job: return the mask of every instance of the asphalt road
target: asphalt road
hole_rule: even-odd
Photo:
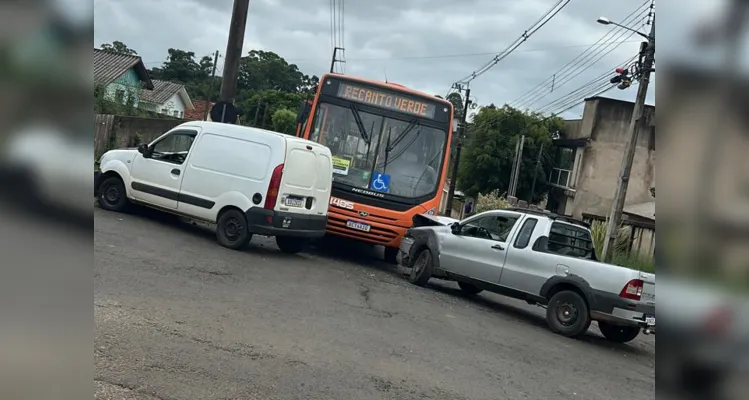
[[[576,341],[553,334],[546,328],[542,309],[484,292],[473,300],[460,295],[455,284],[435,282],[427,289],[412,286],[392,268],[379,261],[377,249],[344,242],[297,256],[281,255],[270,238],[255,237],[247,251],[232,251],[218,246],[211,230],[153,212],[118,214],[95,208],[95,262],[95,398],[100,399],[478,399],[655,399],[655,338],[642,336],[626,346],[606,343],[593,323],[587,336]]]

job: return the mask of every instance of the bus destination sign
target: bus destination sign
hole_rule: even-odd
[[[417,100],[412,97],[398,95],[368,87],[364,87],[341,82],[339,85],[337,96],[341,98],[391,110],[427,118],[434,119],[437,105],[433,103]]]

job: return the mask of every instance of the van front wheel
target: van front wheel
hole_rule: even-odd
[[[275,239],[276,243],[279,248],[283,253],[292,254],[296,254],[303,251],[308,245],[308,241],[304,239],[300,238],[280,236],[276,236]]]
[[[216,233],[218,243],[222,246],[230,249],[237,250],[241,249],[247,245],[250,241],[252,236],[248,229],[247,222],[244,214],[238,210],[234,209],[230,209],[220,214],[217,224],[217,229]]]

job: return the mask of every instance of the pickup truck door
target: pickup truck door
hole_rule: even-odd
[[[184,173],[184,166],[192,144],[197,134],[195,130],[177,130],[161,137],[149,145],[149,153],[147,158],[143,154],[139,154],[135,157],[131,171],[131,183],[132,195],[136,200],[140,200],[156,206],[171,209],[177,209],[179,194]]]
[[[460,232],[448,234],[443,240],[440,252],[440,267],[445,270],[463,276],[491,283],[498,284],[507,252],[507,239],[511,234],[520,215],[498,212],[473,217],[461,224]]]

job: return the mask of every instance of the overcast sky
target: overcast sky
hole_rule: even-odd
[[[446,94],[453,82],[464,77],[490,60],[514,41],[558,0],[337,0],[344,3],[345,73],[376,79],[388,79],[431,94]],[[644,4],[645,0],[610,1],[594,0],[571,0],[567,7],[504,60],[471,83],[472,95],[480,105],[511,103],[534,88],[585,51],[596,56],[585,56],[559,77],[555,91],[550,92],[550,86],[529,98],[537,100],[530,108],[537,109],[566,95],[636,54],[639,44],[639,36],[610,34],[602,48],[587,50],[612,28],[595,22],[600,15],[620,22]],[[165,60],[168,48],[192,50],[199,56],[225,51],[233,0],[94,0],[95,46],[119,40],[137,51],[149,68],[158,66]],[[320,76],[329,69],[331,53],[330,0],[251,0],[243,53],[254,48],[276,52],[305,73]],[[689,10],[682,10],[676,1],[661,1],[657,6],[659,16],[658,33],[675,49],[682,48],[675,42],[683,38],[683,19],[705,14],[717,0],[692,0]],[[625,90],[612,89],[605,96],[634,100],[636,88]],[[646,31],[645,13],[637,13],[629,25]],[[581,116],[582,107],[576,107],[563,115],[569,119]],[[647,101],[654,104],[655,90],[652,84]],[[659,46],[658,56],[666,50]],[[597,62],[593,61],[613,49]]]

